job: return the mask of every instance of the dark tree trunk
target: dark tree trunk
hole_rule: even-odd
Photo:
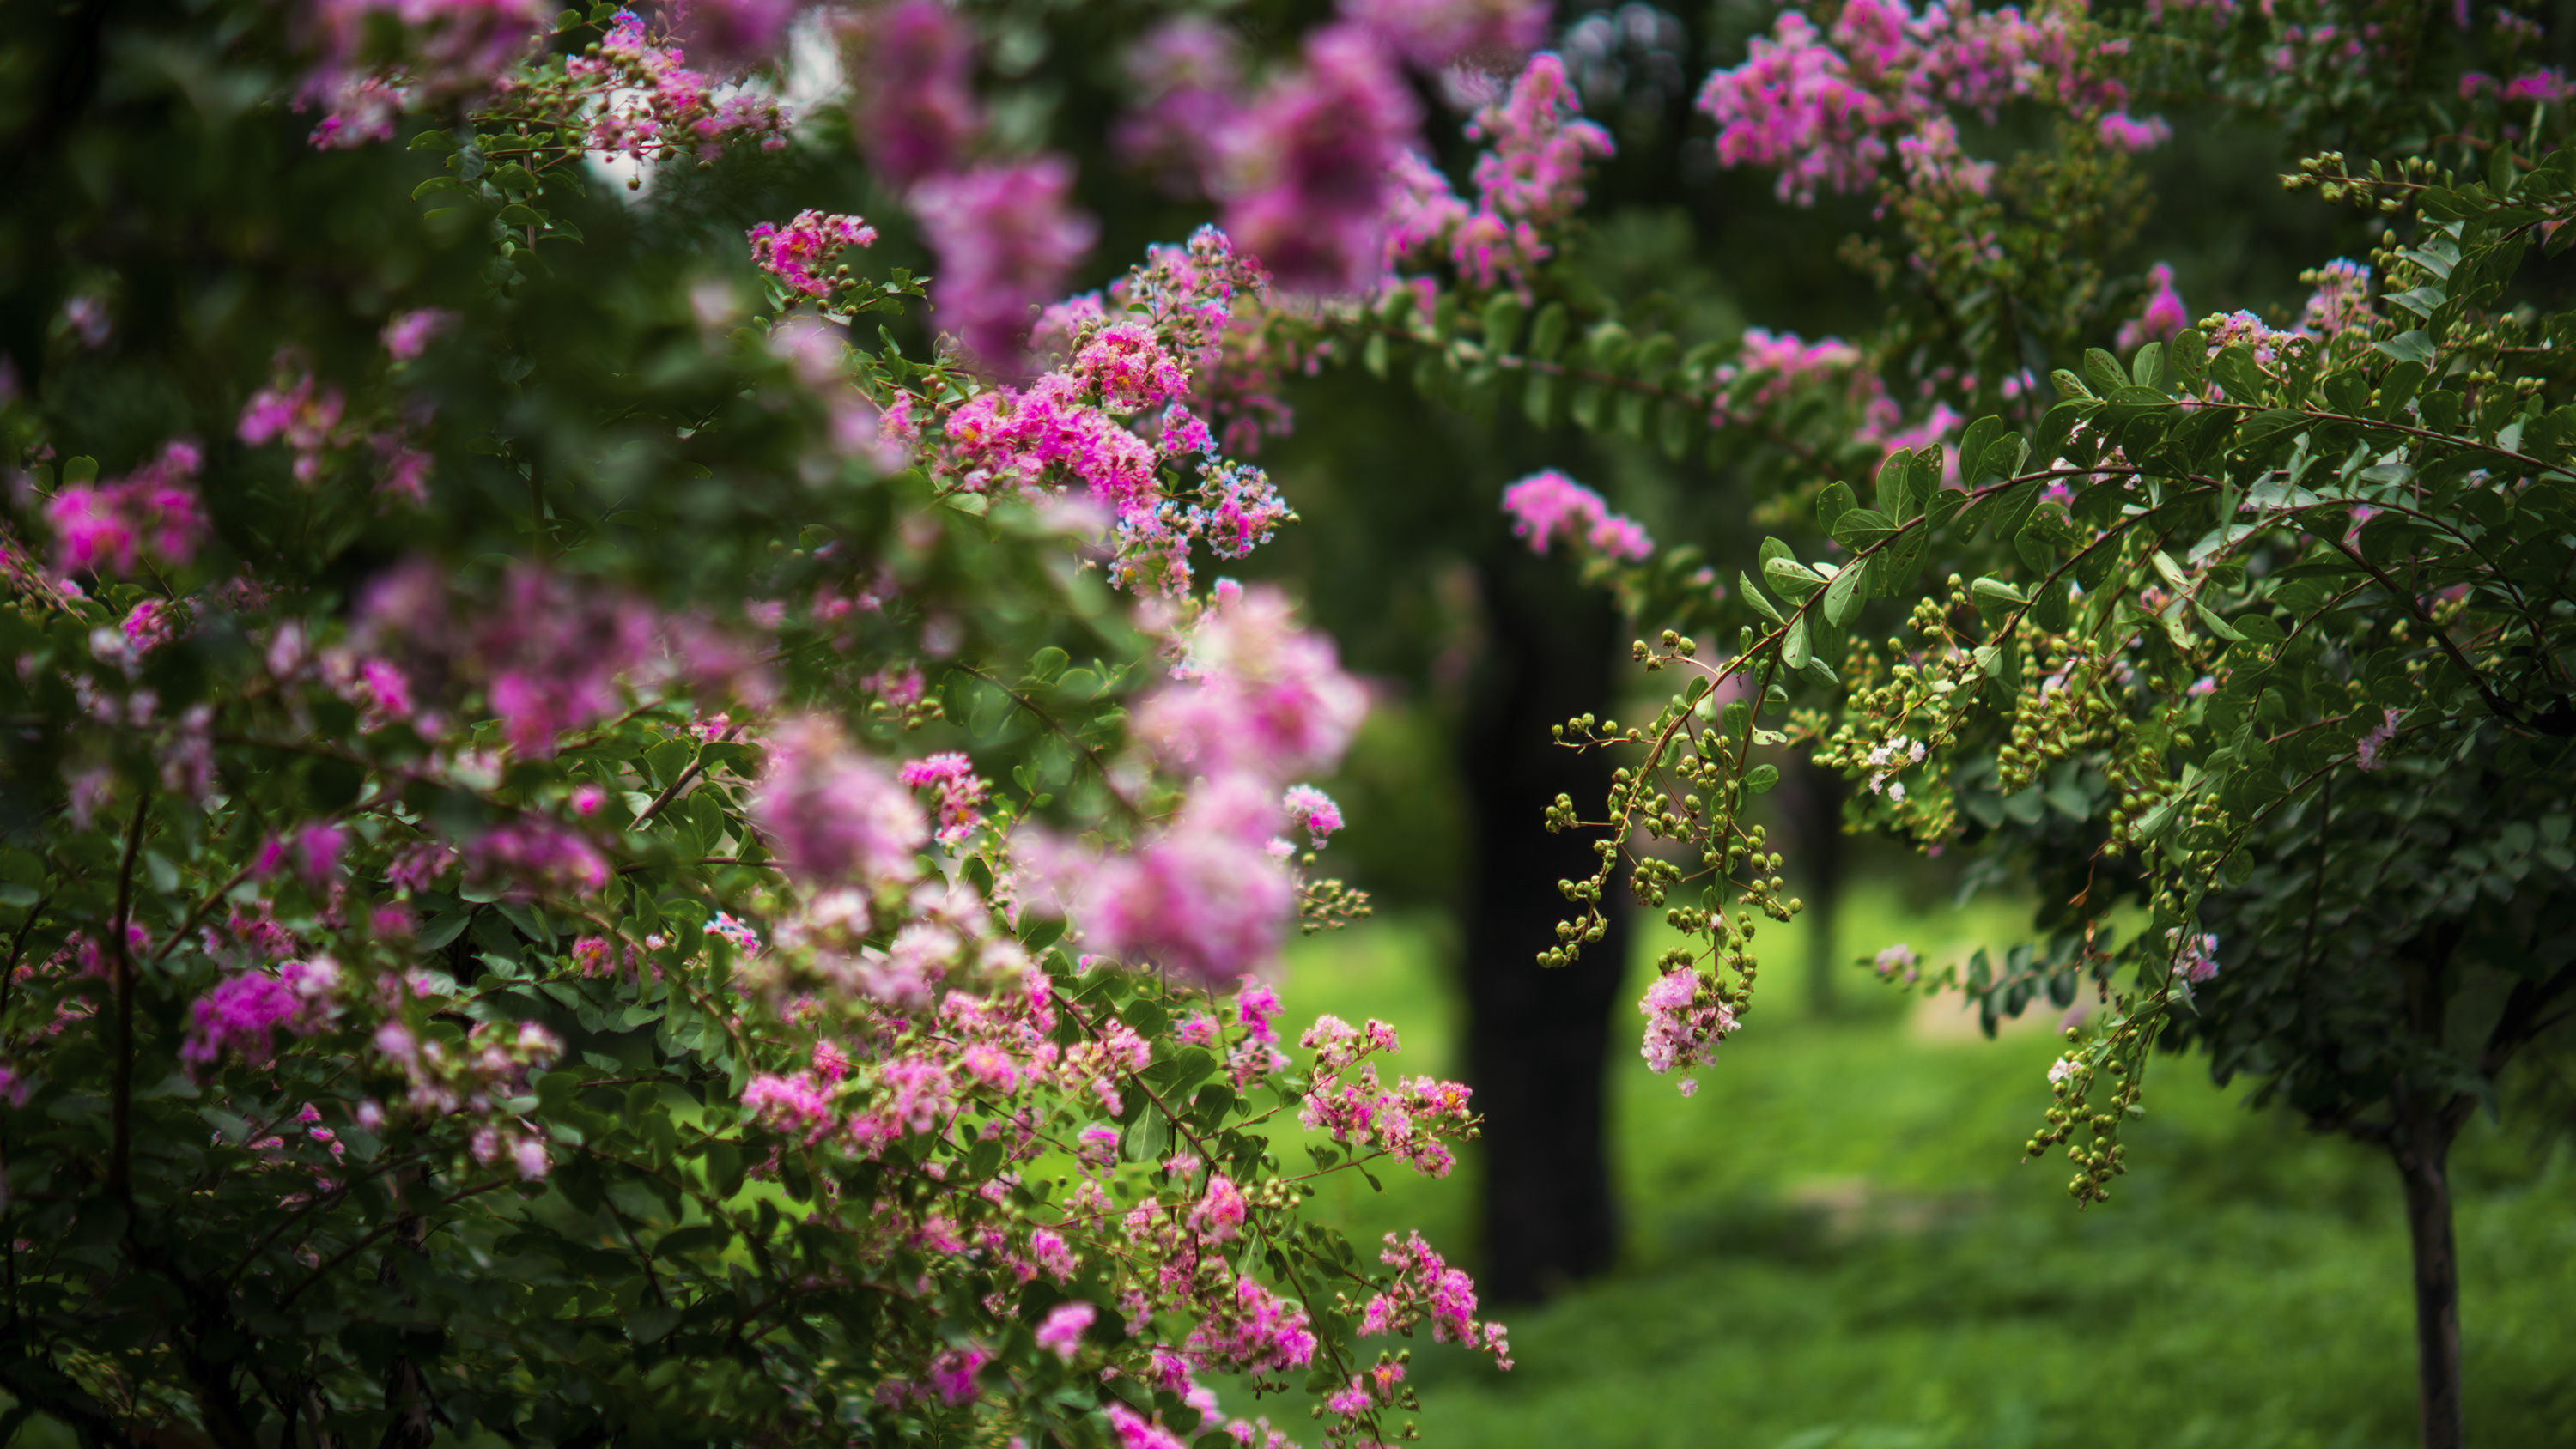
[[[2419,1379],[2419,1409],[2422,1449],[2461,1449],[2465,1440],[2461,1371],[2458,1268],[2451,1193],[2447,1178],[2447,1155],[2457,1124],[2439,1109],[2412,1106],[2402,1089],[2396,1098],[2398,1113],[2390,1143],[2403,1184],[2412,1255]]]
[[[1547,833],[1544,811],[1559,793],[1571,795],[1585,817],[1600,818],[1615,762],[1602,753],[1579,753],[1554,745],[1550,727],[1583,712],[1608,713],[1620,636],[1618,616],[1604,597],[1577,584],[1560,563],[1511,556],[1486,563],[1480,575],[1489,643],[1461,747],[1476,848],[1466,943],[1467,1063],[1483,1125],[1485,1286],[1498,1302],[1528,1301],[1611,1266],[1618,1235],[1605,1146],[1605,1059],[1628,946],[1618,894],[1605,903],[1611,927],[1567,968],[1540,968],[1535,956],[1556,943],[1555,927],[1572,910],[1556,883],[1593,874],[1597,832]]]
[[[1801,757],[1787,770],[1783,789],[1776,793],[1787,834],[1788,874],[1797,881],[1804,908],[1799,916],[1808,929],[1807,993],[1810,1010],[1819,1017],[1834,1014],[1841,964],[1837,959],[1834,927],[1843,874],[1842,805],[1846,785],[1838,773]]]

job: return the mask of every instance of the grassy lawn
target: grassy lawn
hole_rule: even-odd
[[[1793,964],[1780,966],[1760,1007],[1687,1100],[1623,1049],[1616,1093],[1618,1171],[1630,1217],[1620,1272],[1510,1320],[1519,1368],[1500,1375],[1452,1352],[1416,1347],[1425,1446],[1624,1448],[1913,1449],[1917,1446],[2374,1446],[2412,1443],[2414,1392],[2406,1250],[2394,1174],[2380,1157],[2244,1108],[2193,1062],[2160,1062],[2113,1203],[2081,1214],[2065,1198],[2062,1163],[2019,1163],[2056,1043],[2044,1026],[1991,1041],[1936,1020],[1852,970],[1838,1019],[1805,1016]],[[2471,1442],[2510,1447],[2576,1443],[2576,1171],[2480,1123],[2458,1158]],[[1456,1027],[1441,974],[1454,953],[1439,922],[1397,919],[1299,946],[1287,976],[1290,1012],[1386,1017],[1404,1033],[1407,1071],[1449,1070]],[[1347,1176],[1321,1202],[1359,1233],[1415,1225],[1468,1262],[1474,1259],[1472,1159],[1448,1182],[1386,1180],[1386,1196]],[[1837,942],[1845,959],[1906,938],[1934,965],[2008,934],[2017,913],[1921,914],[1887,894],[1861,894],[1845,909]],[[1783,964],[1803,961],[1803,941],[1764,937]],[[1263,1404],[1285,1426],[1306,1422],[1302,1404]]]

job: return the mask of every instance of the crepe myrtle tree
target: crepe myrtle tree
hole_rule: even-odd
[[[683,173],[750,174],[801,143],[772,88],[727,69],[775,52],[787,7],[692,6],[686,17],[499,4],[244,3],[11,10],[1,42],[13,86],[0,399],[7,448],[0,897],[0,1438],[41,1415],[92,1446],[912,1442],[1152,1446],[1287,1443],[1251,1401],[1220,1405],[1204,1376],[1310,1391],[1324,1443],[1389,1442],[1412,1404],[1401,1337],[1427,1335],[1509,1362],[1468,1278],[1415,1233],[1355,1246],[1301,1210],[1321,1174],[1449,1170],[1477,1120],[1465,1087],[1395,1072],[1384,1022],[1287,1024],[1263,973],[1291,927],[1327,928],[1367,909],[1317,865],[1341,812],[1316,788],[1358,728],[1367,696],[1281,592],[1216,576],[1294,520],[1265,475],[1221,450],[1199,396],[1236,314],[1266,305],[1264,268],[1214,228],[1156,248],[1111,290],[1026,323],[1089,239],[1057,158],[928,148],[905,204],[942,251],[936,281],[870,262],[875,224],[818,207],[719,225],[689,211]],[[605,156],[678,198],[591,196]],[[955,115],[883,117],[891,145]]]
[[[1534,545],[1565,545],[1665,630],[1635,645],[1643,667],[1683,681],[1663,710],[1642,724],[1570,719],[1563,743],[1622,754],[1607,808],[1560,799],[1551,823],[1595,835],[1602,869],[1574,882],[1561,955],[1581,952],[1622,864],[1635,897],[1697,940],[1668,952],[1645,999],[1647,1056],[1659,1071],[1706,1064],[1753,1002],[1759,924],[1798,912],[1747,802],[1779,779],[1772,748],[1804,749],[1854,782],[1852,822],[1930,847],[1963,846],[2040,885],[2040,940],[1932,973],[1893,947],[1878,970],[1976,998],[1987,1025],[2040,1004],[2071,1011],[2031,1157],[2063,1153],[2079,1203],[2103,1201],[2126,1166],[2122,1127],[2145,1110],[2149,1055],[2202,1049],[2218,1079],[2251,1078],[2254,1098],[2388,1151],[2403,1185],[2413,1261],[2424,1443],[2463,1443],[2457,1270],[2446,1154],[2472,1113],[2499,1108],[2505,1069],[2531,1049],[2565,1050],[2576,997],[2576,760],[2576,605],[2567,574],[2576,519],[2576,395],[2550,361],[2576,323],[2513,292],[2526,253],[2562,249],[2576,205],[2576,153],[2499,151],[2481,180],[2422,163],[2352,172],[2329,154],[2287,179],[2388,219],[2370,272],[2341,263],[2295,331],[2239,313],[2052,376],[2059,399],[2028,433],[1993,415],[1966,425],[1956,446],[1898,449],[1865,499],[1829,484],[1815,507],[1834,559],[1770,539],[1725,608],[1670,603],[1669,565],[1586,488],[1540,476],[1504,499]],[[1884,598],[1903,614],[1884,638],[1867,629]],[[2124,938],[2113,918],[2143,909],[2144,927]],[[1732,648],[1692,636],[1734,625]]]

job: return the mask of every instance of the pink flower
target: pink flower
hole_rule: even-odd
[[[422,308],[399,314],[387,322],[380,335],[382,344],[391,358],[397,362],[411,361],[422,355],[430,341],[453,327],[458,319],[455,313],[441,308]]]
[[[915,853],[929,836],[929,825],[907,792],[874,762],[850,749],[838,726],[822,716],[810,715],[790,720],[769,733],[769,761],[751,801],[752,820],[773,843],[788,872],[810,885],[858,884],[871,888],[911,880],[917,872]]]
[[[954,1407],[974,1401],[980,1395],[975,1376],[992,1356],[980,1347],[970,1346],[945,1350],[933,1357],[929,1366],[928,1375],[934,1391],[941,1400]]]
[[[969,839],[984,823],[981,808],[987,792],[987,782],[974,773],[967,755],[959,752],[948,752],[905,761],[897,775],[904,785],[935,791],[939,822],[936,838],[941,844],[955,846]]]
[[[829,297],[834,286],[825,269],[846,248],[871,246],[877,238],[876,229],[854,216],[829,214],[809,208],[783,227],[762,221],[747,232],[752,259],[759,269],[779,279],[791,292],[814,297]]]
[[[2384,751],[2396,734],[2402,712],[2394,708],[2384,709],[2381,721],[2358,741],[2355,748],[2355,766],[2364,772],[2373,772],[2385,767]]]
[[[830,1094],[803,1072],[785,1077],[768,1074],[754,1075],[744,1087],[741,1102],[745,1114],[778,1132],[802,1136],[809,1144],[820,1140],[838,1125]]]
[[[1544,554],[1559,535],[1595,554],[1614,560],[1640,561],[1653,555],[1653,544],[1640,525],[1621,515],[1612,513],[1600,495],[1551,468],[1506,487],[1502,507],[1513,520],[1513,535],[1529,542],[1534,553]]]
[[[299,874],[317,890],[325,889],[335,878],[337,862],[342,849],[344,837],[341,828],[330,824],[316,823],[305,827],[295,836],[294,849]]]
[[[1070,1363],[1078,1352],[1084,1335],[1096,1316],[1095,1305],[1083,1300],[1070,1300],[1056,1305],[1041,1323],[1035,1336],[1040,1348],[1056,1354],[1063,1362]]]
[[[1051,154],[1013,163],[990,163],[923,181],[914,191],[911,205],[938,260],[932,295],[935,317],[975,353],[998,367],[1015,365],[1035,307],[1062,291],[1063,279],[1096,239],[1097,222],[1072,207],[1073,166],[1066,158]]]
[[[1184,13],[1159,22],[1128,52],[1124,69],[1139,101],[1112,130],[1112,148],[1129,164],[1151,173],[1166,192],[1186,196],[1210,186],[1215,178],[1218,142],[1241,109],[1241,60],[1232,34],[1210,18]]]
[[[691,50],[702,57],[714,73],[729,74],[776,54],[795,18],[812,0],[693,0],[675,11]]]
[[[1368,700],[1356,681],[1341,671],[1331,640],[1298,627],[1286,597],[1268,586],[1230,592],[1221,583],[1216,604],[1188,634],[1188,661],[1181,681],[1154,692],[1138,707],[1136,730],[1167,762],[1215,773],[1242,771],[1276,780],[1328,771],[1339,758],[1366,712]]]
[[[145,556],[175,566],[191,562],[210,529],[194,482],[202,457],[195,443],[180,439],[166,444],[160,456],[116,482],[93,486],[74,485],[63,488],[47,504],[47,517],[56,534],[56,567],[66,573],[93,571],[132,573]]]
[[[2168,340],[2190,324],[2185,305],[2174,287],[2174,274],[2170,265],[2159,261],[2151,267],[2149,275],[2153,290],[2140,317],[2123,324],[2114,342],[2122,354],[2132,351],[2148,340]]]
[[[474,651],[489,673],[489,696],[514,751],[535,758],[552,757],[559,735],[610,715],[620,707],[619,677],[642,666],[652,656],[657,618],[641,600],[583,582],[535,563],[514,564],[503,580],[501,596],[485,614],[473,640]]]
[[[1289,788],[1282,800],[1282,808],[1289,818],[1308,831],[1318,847],[1322,846],[1331,834],[1343,828],[1344,818],[1337,804],[1321,791],[1312,786],[1301,784]]]
[[[1247,1213],[1247,1205],[1239,1189],[1222,1173],[1211,1174],[1205,1194],[1190,1214],[1191,1225],[1213,1242],[1230,1242],[1240,1235]]]
[[[864,11],[854,30],[858,103],[853,116],[854,134],[871,167],[898,189],[951,170],[968,142],[984,125],[969,81],[975,55],[973,40],[959,16],[937,0],[901,0],[880,10]]]
[[[192,1005],[190,1031],[179,1055],[194,1067],[213,1063],[229,1052],[238,1052],[251,1066],[266,1065],[274,1055],[276,1034],[310,1035],[328,1020],[327,993],[337,978],[337,967],[325,961],[287,963],[276,976],[251,971],[225,979]]]
[[[1273,958],[1295,908],[1295,884],[1259,844],[1273,831],[1243,832],[1228,800],[1211,800],[1204,790],[1184,810],[1175,825],[1126,856],[1103,863],[1093,873],[1075,916],[1104,950],[1138,961],[1149,961],[1192,983],[1227,984]],[[1261,817],[1276,819],[1265,794],[1255,797]]]
[[[1640,1052],[1652,1070],[1660,1074],[1712,1061],[1717,1044],[1737,1026],[1731,1007],[1717,1000],[1696,970],[1684,969],[1659,975],[1638,1007],[1648,1020]]]
[[[1188,1449],[1186,1442],[1163,1426],[1134,1412],[1122,1403],[1113,1401],[1105,1404],[1104,1411],[1119,1439],[1120,1449]]]
[[[606,887],[610,874],[607,860],[585,837],[558,822],[541,816],[526,816],[489,831],[471,845],[467,853],[470,872],[478,878],[508,882],[517,890],[533,893],[555,890],[595,893]]]
[[[1418,102],[1375,38],[1363,28],[1346,22],[1325,27],[1306,38],[1303,66],[1273,81],[1229,130],[1223,145],[1226,201],[1222,224],[1237,246],[1258,257],[1282,285],[1301,291],[1338,292],[1361,289],[1374,281],[1381,261],[1380,232],[1391,169],[1414,141],[1420,118]]]
[[[1279,1040],[1273,1022],[1284,1009],[1274,989],[1264,983],[1247,981],[1239,989],[1236,999],[1236,1010],[1238,1021],[1253,1039],[1273,1045]]]
[[[1417,67],[1431,71],[1456,63],[1492,70],[1506,69],[1534,50],[1547,34],[1550,0],[1343,0],[1342,14],[1364,26]]]
[[[1071,1277],[1079,1265],[1078,1257],[1060,1234],[1050,1229],[1040,1228],[1032,1231],[1029,1241],[1029,1255],[1033,1264],[1052,1278],[1060,1282]],[[1078,1339],[1082,1325],[1087,1325],[1090,1319],[1087,1303],[1079,1325],[1075,1326],[1074,1333]],[[1043,1328],[1040,1337],[1041,1345],[1046,1346]]]

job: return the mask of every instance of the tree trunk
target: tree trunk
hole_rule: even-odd
[[[1834,926],[1843,874],[1844,837],[1841,824],[1844,782],[1838,773],[1799,757],[1787,768],[1782,789],[1775,794],[1786,831],[1789,875],[1798,881],[1804,907],[1799,916],[1808,930],[1807,994],[1809,1010],[1819,1018],[1834,1015],[1837,1005],[1837,985],[1843,965],[1837,958]]]
[[[2390,1144],[2404,1188],[2412,1257],[2418,1358],[2420,1431],[2423,1449],[2461,1449],[2465,1441],[2460,1342],[2458,1268],[2451,1193],[2447,1178],[2447,1154],[2457,1125],[2444,1110],[2415,1105],[2402,1086],[2392,1095],[2397,1114]]]
[[[1579,753],[1553,744],[1550,727],[1582,712],[1608,713],[1619,634],[1617,616],[1606,598],[1575,583],[1561,563],[1509,556],[1487,562],[1480,575],[1489,643],[1461,745],[1476,849],[1466,944],[1467,1066],[1483,1118],[1484,1284],[1497,1302],[1529,1301],[1611,1266],[1618,1231],[1605,1149],[1605,1059],[1628,946],[1620,894],[1604,903],[1611,928],[1567,968],[1541,968],[1535,956],[1556,944],[1555,925],[1572,913],[1556,883],[1594,873],[1596,832],[1547,833],[1544,811],[1559,793],[1570,795],[1588,818],[1602,813],[1614,763],[1605,753]]]

